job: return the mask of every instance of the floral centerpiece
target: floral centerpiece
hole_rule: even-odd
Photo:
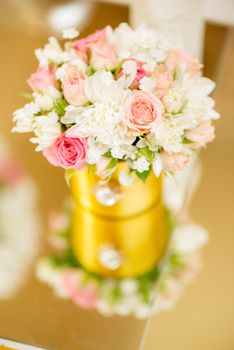
[[[38,68],[27,81],[33,92],[27,95],[31,101],[14,113],[14,132],[29,132],[35,135],[29,139],[51,164],[66,170],[66,178],[76,202],[74,206],[69,248],[72,252],[77,264],[88,274],[94,274],[104,279],[109,278],[119,279],[143,276],[153,270],[165,255],[170,242],[170,231],[167,227],[165,210],[162,198],[162,174],[173,174],[184,169],[188,164],[194,153],[214,139],[214,130],[213,121],[220,116],[214,109],[214,102],[210,95],[216,85],[212,81],[202,76],[202,66],[198,60],[182,49],[174,46],[161,35],[143,26],[133,29],[126,24],[120,24],[115,30],[108,26],[84,38],[79,39],[79,32],[74,29],[65,30],[62,35],[65,40],[62,45],[54,38],[50,38],[44,49],[36,49],[36,56],[39,62]]]
[[[199,61],[188,53],[171,45],[160,35],[142,26],[134,30],[126,24],[122,24],[114,30],[109,26],[81,39],[77,38],[79,33],[73,29],[64,31],[63,36],[66,40],[62,46],[52,37],[43,49],[37,49],[35,53],[39,63],[37,70],[27,81],[33,92],[30,96],[31,102],[14,113],[15,132],[31,132],[35,135],[29,140],[36,145],[36,151],[41,151],[51,164],[66,169],[78,170],[88,166],[94,166],[93,170],[102,179],[109,179],[120,161],[126,162],[130,173],[121,173],[120,181],[130,183],[129,174],[134,172],[144,181],[152,170],[158,177],[161,172],[176,172],[186,167],[192,154],[214,139],[214,127],[211,122],[219,116],[213,108],[215,103],[209,95],[216,85],[210,80],[203,77],[201,72],[202,66]]]

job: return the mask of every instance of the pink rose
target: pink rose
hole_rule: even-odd
[[[211,123],[210,121],[205,121],[196,127],[196,128],[186,131],[186,138],[194,142],[194,143],[191,144],[191,147],[196,148],[204,147],[208,142],[212,142],[214,139],[215,138],[214,127]]]
[[[81,169],[85,166],[86,150],[86,142],[84,139],[73,137],[67,136],[65,132],[64,134],[60,135],[52,146],[44,150],[43,153],[44,155],[51,164],[55,166],[59,166],[65,169],[73,168],[77,170]]]
[[[87,50],[91,44],[95,44],[97,43],[106,41],[106,33],[107,27],[106,27],[101,30],[98,30],[84,38],[73,41],[72,46],[77,52],[87,54]]]
[[[172,85],[173,81],[173,75],[171,71],[167,69],[165,65],[163,64],[159,64],[155,69],[152,75],[152,79],[153,79],[155,83],[155,87],[154,91],[156,95],[160,98],[161,98],[165,95]]]
[[[201,73],[199,72],[202,67],[202,66],[197,58],[193,57],[192,55],[185,51],[181,50],[172,50],[170,51],[169,51],[167,59],[165,63],[166,66],[169,70],[174,71],[180,66],[184,67],[186,70],[193,74],[197,74]]]
[[[97,287],[94,283],[90,283],[86,285],[82,286],[82,274],[79,272],[75,270],[68,270],[64,272],[62,279],[62,285],[65,290],[74,302],[79,305],[87,309],[91,309],[94,308],[98,299],[98,291]]]
[[[75,294],[77,290],[78,285],[80,282],[82,276],[81,272],[78,271],[74,269],[69,269],[71,270],[66,270],[63,272],[62,279],[62,284],[64,288],[66,291],[70,296]]]
[[[90,62],[93,67],[97,69],[100,69],[104,67],[111,67],[117,63],[117,58],[115,50],[113,45],[109,41],[107,35],[107,26],[103,29],[97,31],[90,35],[85,38],[77,40],[73,42],[72,47],[79,53],[87,64],[90,56]]]
[[[189,162],[188,158],[185,154],[181,153],[168,153],[164,151],[160,154],[161,156],[161,157],[164,169],[171,172],[178,171],[183,169],[187,166]]]
[[[131,83],[131,88],[134,89],[138,89],[140,80],[144,77],[149,75],[148,74],[147,72],[143,67],[144,63],[138,60],[134,59],[131,58],[124,61],[125,64],[125,62],[134,61],[136,63],[137,67],[136,77],[135,78],[132,84]],[[122,76],[123,74],[121,70],[118,75],[118,78]]]
[[[112,45],[106,42],[101,42],[96,44],[90,45],[90,49],[91,65],[96,69],[100,69],[104,67],[105,67],[109,68],[114,66],[117,62],[116,54],[114,49]]]
[[[124,118],[129,129],[137,132],[138,133],[144,133],[149,131],[154,123],[160,118],[161,118],[164,112],[164,108],[162,102],[155,96],[151,93],[142,91],[135,90],[127,99],[124,106]]]
[[[49,87],[50,86],[54,86],[56,89],[58,86],[58,84],[55,78],[55,76],[51,67],[47,66],[48,67],[38,67],[36,72],[32,74],[28,80],[27,81],[28,85],[30,86],[33,91],[43,90]]]
[[[87,103],[89,101],[88,100],[85,94],[84,89],[85,78],[86,78],[85,74],[79,70],[77,66],[73,65],[69,65],[66,70],[66,73],[62,80],[62,87],[64,95],[67,101],[71,104],[75,106],[81,106]]]
[[[94,284],[90,284],[85,287],[77,290],[77,291],[73,296],[72,298],[75,303],[80,306],[86,309],[90,309],[94,308],[98,299],[98,290],[96,285]]]
[[[117,166],[116,164],[116,166],[109,169],[107,169],[108,165],[110,162],[112,158],[103,157],[99,163],[97,163],[96,168],[97,168],[96,173],[96,175],[102,179],[106,179],[107,177],[111,176],[114,171],[116,170]]]

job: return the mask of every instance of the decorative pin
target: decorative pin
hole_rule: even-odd
[[[94,188],[94,193],[98,202],[105,206],[109,206],[108,207],[115,205],[121,198],[121,192],[118,186],[111,186],[110,182],[109,184],[105,185],[96,185]]]
[[[119,251],[118,251],[111,245],[109,244],[105,244],[107,245],[103,245],[99,248],[98,255],[98,259],[101,265],[106,268],[113,271],[116,270],[122,265],[123,261],[123,254]]]

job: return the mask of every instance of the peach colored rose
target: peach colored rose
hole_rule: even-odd
[[[51,164],[55,166],[59,166],[65,169],[73,168],[77,170],[81,169],[85,166],[86,150],[86,142],[84,139],[72,137],[67,136],[65,132],[64,134],[60,135],[52,146],[44,150],[43,154]]]
[[[193,57],[192,55],[185,51],[181,50],[173,50],[169,51],[167,59],[165,63],[166,66],[169,70],[174,71],[180,66],[185,67],[186,70],[194,74],[199,74],[199,72],[202,67],[202,66],[197,58]]]
[[[69,224],[67,215],[63,212],[58,212],[54,211],[49,214],[49,223],[48,223],[50,231],[47,240],[50,247],[59,252],[64,251],[67,247],[67,242],[65,238],[59,234],[62,230],[64,232],[67,228]]]
[[[50,86],[54,86],[56,89],[58,86],[58,84],[55,78],[55,76],[51,67],[47,66],[48,67],[38,67],[36,72],[32,74],[28,80],[27,81],[28,84],[34,92],[35,91],[44,90]]]
[[[191,145],[191,147],[196,148],[204,147],[208,142],[212,142],[214,139],[215,138],[214,127],[211,123],[210,121],[205,121],[196,127],[196,128],[186,131],[186,138],[193,142]]]
[[[176,301],[181,295],[183,290],[182,286],[175,278],[171,277],[170,277],[166,279],[164,287],[163,295],[163,299],[165,299],[169,301]]]
[[[185,257],[184,261],[185,265],[183,268],[178,271],[178,276],[183,282],[188,283],[192,282],[195,278],[201,269],[202,265],[201,257],[198,251],[194,253],[189,255]]]
[[[90,55],[91,65],[96,69],[100,69],[104,67],[113,67],[117,62],[116,54],[113,46],[110,44],[106,42],[101,42],[99,43],[90,45],[89,49],[90,51]]]
[[[102,179],[105,179],[111,175],[116,170],[117,166],[116,164],[116,166],[109,169],[106,169],[111,160],[111,158],[103,157],[99,163],[97,163],[96,168],[97,168],[96,173],[96,175]]]
[[[163,64],[159,64],[155,69],[152,75],[152,79],[153,79],[155,83],[155,87],[154,91],[156,95],[160,98],[161,98],[165,95],[172,85],[173,81],[173,75],[171,71],[167,69],[165,65]]]
[[[163,164],[164,169],[171,172],[178,171],[183,169],[187,166],[189,162],[188,158],[185,154],[181,153],[168,153],[164,151],[159,155],[161,155],[161,159]]]
[[[69,65],[68,67],[67,65],[66,73],[62,80],[62,87],[64,95],[67,101],[71,104],[75,106],[81,106],[87,103],[88,101],[84,91],[85,74],[79,70],[77,66],[73,65]]]
[[[154,123],[160,118],[161,118],[164,112],[164,108],[162,102],[153,94],[148,92],[140,91],[135,90],[127,99],[124,106],[124,117],[126,124],[130,130],[136,131],[138,133],[144,133],[149,131]]]

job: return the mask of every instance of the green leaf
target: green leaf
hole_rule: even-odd
[[[29,100],[30,101],[34,101],[34,98],[32,94],[30,93],[20,93],[20,97],[21,96]]]
[[[112,158],[108,164],[105,169],[108,170],[106,169],[111,169],[115,167],[117,165],[118,161],[118,159],[116,158]]]
[[[104,157],[111,158],[112,157],[111,152],[112,151],[106,151],[108,152],[104,153]]]
[[[72,169],[66,169],[65,172],[65,180],[68,186],[69,188],[70,186],[70,182],[73,175],[75,174],[76,170]]]
[[[91,66],[88,66],[86,70],[86,75],[89,76],[93,75],[95,73],[95,69]]]
[[[151,170],[151,166],[150,165],[149,169],[143,172],[141,172],[135,171],[136,174],[138,178],[139,178],[145,183],[149,175]]]
[[[148,146],[141,148],[138,149],[138,153],[145,157],[148,161],[152,162],[154,158],[154,152],[150,150]]]
[[[113,301],[116,301],[120,299],[121,297],[121,290],[119,284],[117,283],[113,289],[111,293],[111,297]]]
[[[192,144],[195,143],[191,140],[190,140],[185,137],[183,139],[183,143],[186,144]]]
[[[64,99],[63,98],[55,100],[54,107],[55,110],[60,117],[62,117],[65,113],[65,109],[68,105],[67,101]]]
[[[180,256],[177,254],[172,254],[169,259],[169,262],[172,267],[176,269],[178,268],[182,268],[184,265],[183,260],[182,262],[181,256]]]

